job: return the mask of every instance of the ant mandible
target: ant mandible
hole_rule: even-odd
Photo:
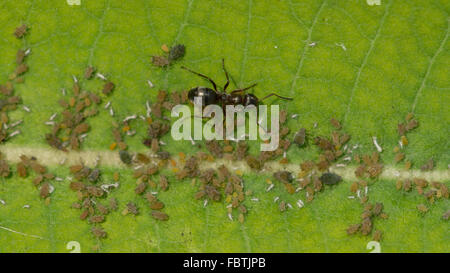
[[[208,80],[213,85],[213,89],[206,87],[196,87],[189,90],[188,95],[189,101],[194,102],[194,97],[200,97],[202,101],[202,105],[205,106],[213,104],[232,105],[241,105],[245,106],[252,105],[256,106],[262,101],[272,96],[276,96],[282,99],[288,100],[292,100],[292,98],[286,97],[281,96],[275,93],[271,93],[259,100],[254,94],[251,94],[244,92],[250,89],[257,85],[256,83],[249,86],[245,88],[233,90],[228,94],[226,90],[230,82],[228,73],[225,67],[224,60],[222,58],[222,67],[224,71],[227,81],[223,88],[223,92],[218,92],[216,83],[209,77],[200,73],[194,71],[182,65],[181,68],[186,70],[203,78]]]

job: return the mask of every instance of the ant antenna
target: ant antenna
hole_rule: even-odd
[[[293,100],[293,98],[285,97],[279,95],[275,93],[270,93],[270,94],[266,96],[259,100],[262,101],[263,101],[263,100],[268,98],[272,96],[275,96],[282,99],[287,100]]]
[[[217,93],[217,89],[216,84],[212,79],[207,76],[200,73],[194,71],[184,66],[181,66],[181,68],[186,70],[201,77],[206,79],[210,81],[213,86],[214,89]]]

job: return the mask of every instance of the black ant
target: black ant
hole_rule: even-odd
[[[276,96],[282,99],[288,100],[292,100],[292,98],[284,97],[279,95],[275,93],[271,93],[259,100],[254,94],[251,94],[244,92],[250,89],[257,85],[256,83],[251,85],[248,87],[231,91],[231,93],[226,93],[226,90],[230,82],[228,73],[225,67],[224,60],[222,58],[222,65],[227,81],[223,88],[223,92],[218,92],[216,83],[212,79],[207,76],[200,73],[194,71],[186,67],[181,66],[181,68],[186,70],[210,81],[213,87],[213,89],[206,87],[196,87],[189,90],[188,95],[189,100],[193,103],[195,97],[200,97],[202,100],[202,105],[205,106],[213,104],[232,105],[241,105],[245,106],[252,105],[256,106],[262,101],[272,96]]]

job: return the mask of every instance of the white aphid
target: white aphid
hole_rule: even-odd
[[[129,132],[128,130],[126,134],[129,136],[132,136],[136,134],[136,131],[134,130],[129,130]]]
[[[23,208],[28,209],[30,208],[30,205],[27,205],[27,204],[23,206]]]
[[[308,44],[308,46],[313,47],[317,45],[317,43],[316,42],[312,42]]]
[[[231,213],[228,213],[228,218],[231,220],[229,221],[233,221],[233,218]]]
[[[55,177],[55,180],[60,182],[64,180],[63,178],[59,177]]]
[[[345,52],[347,50],[346,46],[342,43],[335,43],[336,46],[341,47]]]
[[[299,115],[298,114],[295,114],[291,115],[292,120],[293,119],[296,119]]]
[[[124,122],[128,122],[126,121],[132,120],[137,118],[137,115],[133,114],[135,115],[128,116],[122,121]]]
[[[104,75],[100,73],[96,73],[96,77],[100,78],[102,80],[106,81],[107,79]]]
[[[279,198],[278,196],[274,198],[274,202],[276,202],[280,199]]]
[[[251,201],[258,202],[260,200],[257,198],[252,198]]]
[[[154,85],[150,80],[147,80],[147,83],[151,89],[152,87],[153,89]]]
[[[146,116],[149,117],[150,117],[151,111],[151,109],[149,101],[147,99],[146,104]]]
[[[159,143],[161,145],[167,145],[164,141],[160,140]]]
[[[15,122],[10,125],[10,129],[11,128],[15,127],[23,122],[22,120],[19,120]]]
[[[25,56],[28,56],[31,52],[31,48],[28,48],[24,53]]]
[[[365,193],[366,197],[368,193],[368,188],[367,185],[364,189]]]
[[[4,200],[0,199],[0,204],[5,205],[6,205],[6,202]]]
[[[109,110],[110,115],[113,116],[114,116],[114,111],[112,107],[110,107]]]
[[[316,121],[313,125],[313,128],[317,128],[318,124]]]
[[[8,138],[14,137],[15,136],[19,134],[20,134],[20,130],[17,130],[8,135]]]
[[[104,109],[105,109],[109,108],[111,105],[111,101],[109,101],[105,104]]]
[[[145,121],[146,119],[143,115],[139,115],[139,118]]]
[[[64,97],[66,95],[66,91],[65,88],[63,88],[62,87],[61,92]]]
[[[383,151],[381,147],[378,143],[377,141],[377,137],[375,136],[372,137],[373,143],[375,146],[378,152],[381,153]]]
[[[117,181],[116,183],[110,184],[104,184],[100,186],[102,190],[108,193],[109,193],[109,189],[113,187],[116,188],[120,185],[119,184]]]
[[[31,111],[30,108],[24,105],[23,104],[23,108],[26,112],[30,112]]]
[[[208,199],[205,199],[203,205],[205,207],[206,207],[208,203]]]
[[[57,113],[55,113],[51,115],[49,119],[51,121],[53,121],[57,115]]]
[[[268,192],[273,189],[274,185],[275,184],[271,184],[267,187],[266,192]]]
[[[361,198],[360,192],[361,194],[360,190],[357,190],[357,197],[360,198]]]
[[[289,203],[287,203],[288,208],[292,209],[293,208],[291,204]]]
[[[55,122],[53,121],[47,121],[46,120],[45,125],[51,126],[55,125]]]
[[[59,163],[60,165],[64,165],[67,159],[68,158],[63,158]]]
[[[345,161],[351,161],[352,158],[349,156],[342,159]]]
[[[355,197],[356,196],[351,196],[353,195],[347,197],[350,199],[354,199]]]
[[[78,83],[78,79],[77,78],[75,75],[72,75],[72,76],[74,83]]]
[[[341,168],[347,166],[346,164],[336,164],[336,168],[337,167]]]
[[[302,187],[297,187],[299,188],[296,188],[295,192],[298,192],[302,190]]]
[[[296,204],[297,204],[298,207],[301,208],[304,206],[304,202],[300,199],[299,199]]]
[[[283,158],[286,158],[287,154],[285,150],[283,153]]]
[[[403,148],[403,144],[401,140],[399,140],[399,144],[400,148]]]
[[[49,186],[49,194],[53,193],[55,189],[50,183]]]

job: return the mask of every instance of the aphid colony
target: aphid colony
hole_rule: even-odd
[[[72,204],[72,208],[81,210],[80,219],[83,220],[88,220],[90,224],[92,224],[91,232],[95,237],[102,238],[106,237],[106,233],[100,224],[104,222],[107,215],[112,211],[117,210],[118,206],[118,201],[114,198],[110,198],[108,203],[108,197],[109,189],[117,186],[105,184],[99,185],[101,178],[101,171],[97,168],[90,168],[82,164],[79,164],[70,166],[70,171],[76,180],[70,183],[70,189],[76,192],[78,201]],[[119,179],[118,172],[113,175],[113,180],[117,183]]]
[[[352,235],[358,233],[364,236],[368,236],[372,233],[374,226],[374,222],[375,218],[387,219],[388,215],[383,212],[383,204],[379,203],[371,204],[373,203],[368,203],[364,205],[364,210],[361,216],[361,222],[359,223],[350,225],[347,230],[347,235]],[[376,229],[373,233],[373,240],[380,242],[382,238],[382,231]]]
[[[21,97],[14,94],[14,84],[19,84],[24,82],[24,74],[29,70],[28,66],[25,62],[25,60],[32,50],[29,49],[18,49],[16,56],[16,69],[9,77],[8,81],[4,85],[0,83],[0,143],[4,142],[8,139],[20,133],[16,128],[22,121],[11,122],[7,112],[16,110],[19,103],[21,103]],[[22,39],[27,33],[28,28],[26,25],[22,25],[15,30],[14,34],[18,39]],[[31,111],[24,105],[24,110],[28,112]]]
[[[68,151],[69,148],[73,150],[79,150],[82,142],[87,136],[90,127],[86,121],[89,118],[98,114],[98,105],[101,104],[102,100],[100,96],[94,93],[82,89],[79,81],[74,75],[73,78],[74,82],[72,87],[73,95],[67,99],[63,98],[58,101],[63,110],[59,115],[55,113],[51,116],[49,121],[45,123],[53,128],[51,132],[45,135],[46,142],[51,146],[59,150]],[[114,84],[102,75],[100,78],[105,81],[102,92],[106,96],[110,95],[114,88]],[[91,79],[96,69],[90,66],[86,70],[84,75],[87,80]]]

